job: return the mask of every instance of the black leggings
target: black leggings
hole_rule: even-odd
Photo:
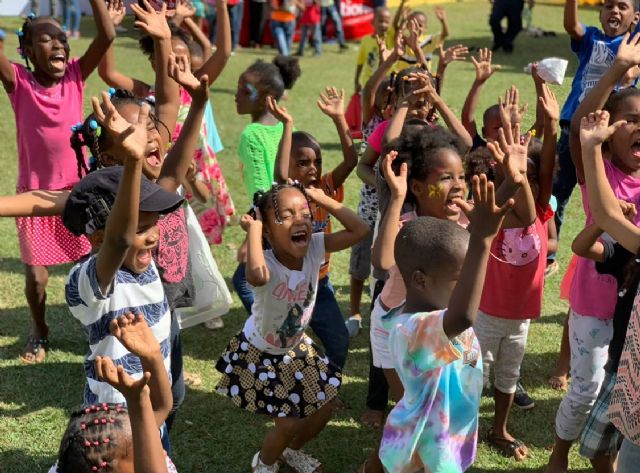
[[[387,408],[389,393],[389,386],[382,368],[373,366],[371,351],[371,345],[369,345],[369,369],[368,390],[366,404],[368,409],[379,411],[383,411]],[[371,301],[370,313],[373,311],[374,302],[383,289],[385,282],[384,280],[378,280],[375,285]]]

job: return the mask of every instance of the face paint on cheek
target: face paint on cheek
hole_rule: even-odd
[[[428,198],[433,199],[437,199],[441,197],[442,192],[440,184],[429,184],[428,187]]]
[[[249,99],[253,102],[257,100],[259,95],[257,88],[252,84],[246,84],[246,89],[250,92],[249,97]]]

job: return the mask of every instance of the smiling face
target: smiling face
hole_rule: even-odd
[[[608,144],[609,151],[613,164],[627,174],[632,174],[637,175],[640,171],[640,96],[637,95],[628,97],[621,101],[612,115],[609,123],[614,123],[620,120],[626,120],[627,124],[618,129],[611,138]]]
[[[383,7],[376,9],[374,20],[374,28],[376,35],[381,36],[385,36],[389,28],[391,21],[391,14],[389,10]]]
[[[435,157],[436,163],[425,180],[409,179],[410,192],[416,197],[418,216],[428,216],[457,222],[460,216],[461,210],[453,201],[454,198],[465,198],[466,192],[465,172],[461,158],[454,150],[447,148],[441,148]]]
[[[157,224],[159,214],[156,212],[139,212],[138,228],[132,245],[129,249],[122,265],[137,275],[145,272],[151,263],[152,259],[152,251],[156,248],[159,238],[159,232]]]
[[[165,154],[164,142],[153,119],[150,116],[147,126],[147,142],[146,157],[143,166],[143,172],[146,177],[151,180],[157,180],[160,175]],[[126,102],[115,104],[117,110],[124,119],[133,124],[137,122],[141,106],[136,103]],[[110,153],[113,143],[110,136],[106,136],[103,144],[100,149],[100,158],[104,165],[109,165],[122,164],[122,158],[114,155]]]
[[[60,81],[63,77],[65,73],[69,58],[69,47],[66,34],[54,19],[43,18],[34,20],[29,24],[29,34],[25,39],[24,53],[34,66],[34,72],[39,81],[42,81],[44,86],[50,86]]]
[[[264,232],[276,256],[281,263],[290,269],[299,269],[311,241],[312,229],[312,214],[307,200],[302,192],[298,189],[292,187],[281,189],[276,196],[278,208],[277,212],[271,203],[267,208],[263,218]]]
[[[629,31],[633,24],[637,24],[640,15],[635,11],[634,0],[605,0],[604,4],[600,12],[600,21],[605,34],[609,37],[614,37],[619,36]]]

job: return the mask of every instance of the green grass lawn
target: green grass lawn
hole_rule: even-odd
[[[81,404],[84,379],[81,365],[87,345],[79,324],[71,317],[64,303],[63,286],[69,266],[51,268],[47,315],[50,328],[51,350],[44,365],[24,366],[18,358],[29,330],[29,314],[23,293],[23,275],[14,223],[8,219],[0,221],[0,472],[23,473],[47,470],[54,460],[70,411]],[[231,402],[213,391],[218,377],[213,364],[231,336],[241,328],[246,316],[236,297],[231,311],[225,318],[225,329],[213,332],[199,326],[183,331],[185,370],[202,376],[202,385],[187,388],[187,396],[172,433],[173,459],[181,472],[246,472],[271,422],[265,418],[251,415],[234,407]],[[558,297],[562,271],[547,281],[543,316],[532,324],[522,376],[538,406],[530,412],[513,411],[510,431],[529,445],[532,456],[521,464],[502,457],[481,443],[473,472],[540,472],[547,460],[554,435],[554,417],[561,395],[547,387],[547,378],[555,364],[561,333],[561,324],[568,305]],[[348,408],[339,413],[307,451],[320,458],[329,473],[353,472],[373,449],[378,432],[361,426],[358,420],[364,408],[368,368],[368,326],[351,344],[341,395]],[[303,75],[285,103],[295,119],[297,128],[311,132],[324,147],[326,171],[340,159],[338,140],[330,121],[314,106],[318,95],[328,84],[351,90],[358,46],[354,43],[348,53],[337,54],[337,46],[326,45],[323,57],[302,59]],[[533,122],[534,89],[530,78],[521,71],[529,61],[549,56],[571,58],[570,70],[563,86],[555,88],[559,101],[565,100],[576,67],[562,23],[562,7],[539,6],[534,9],[534,25],[557,32],[557,37],[534,39],[520,35],[513,55],[496,54],[495,61],[503,66],[485,88],[478,117],[509,86],[516,83],[530,108],[525,124]],[[257,58],[271,59],[272,50],[245,50],[235,55],[210,91],[217,122],[226,150],[218,156],[238,210],[249,208],[235,151],[240,132],[250,119],[236,115],[233,98],[239,74]],[[490,7],[487,1],[447,5],[452,33],[451,45],[458,42],[478,48],[492,45],[487,21]],[[0,93],[0,154],[0,194],[11,194],[15,187],[17,161],[13,115],[5,93]],[[138,50],[135,34],[116,39],[116,54],[119,67],[128,74],[152,82],[152,75],[148,62]],[[468,62],[453,64],[447,74],[443,95],[452,108],[459,112],[474,76],[473,65]],[[235,267],[235,249],[243,237],[239,226],[227,230],[223,244],[212,249],[219,266],[229,281]],[[332,278],[343,312],[347,314],[349,286],[348,251],[332,257]],[[569,260],[571,239],[584,223],[578,199],[573,198],[565,224],[559,260],[563,269]],[[347,182],[346,204],[355,209],[360,182],[354,173]],[[483,397],[480,428],[483,438],[493,413],[493,400]],[[80,55],[87,46],[93,24],[85,19],[83,39],[71,43],[72,54]],[[589,463],[573,450],[571,460],[572,471],[588,471]],[[86,99],[105,88],[95,73],[88,82]],[[5,49],[16,60],[17,38],[10,34]],[[593,10],[581,11],[581,20],[597,25],[597,13]],[[20,27],[19,19],[2,19],[7,32]],[[368,307],[369,299],[366,294],[362,303]],[[430,25],[435,23],[434,15],[429,16]]]

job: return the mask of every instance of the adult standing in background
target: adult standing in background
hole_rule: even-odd
[[[51,0],[49,1],[50,7],[50,16],[55,17],[57,16],[58,8],[58,0]],[[40,0],[31,0],[31,11],[35,13],[38,17],[41,13],[40,12]]]
[[[268,5],[267,0],[250,0],[249,9],[250,7],[250,46],[255,48],[261,46],[262,39],[267,18]]]
[[[340,2],[334,2],[334,0],[321,0],[321,22],[323,39],[326,40],[326,29],[327,19],[330,18],[335,27],[335,34],[341,51],[349,48],[346,44],[341,15],[340,16],[339,8]]]
[[[501,48],[507,53],[513,52],[513,43],[517,35],[522,29],[522,13],[524,5],[524,0],[490,0],[493,6],[491,12],[489,21],[494,37],[494,41],[492,51],[496,51]],[[503,18],[507,18],[507,27],[506,32],[502,27],[501,22]],[[529,3],[532,5],[533,1]]]
[[[230,21],[232,37],[232,51],[235,51],[239,45],[241,29],[242,29],[244,6],[244,0],[227,0],[227,7]]]
[[[62,5],[62,14],[64,22],[64,28],[70,38],[78,39],[80,36],[81,11],[80,0],[63,0]]]

